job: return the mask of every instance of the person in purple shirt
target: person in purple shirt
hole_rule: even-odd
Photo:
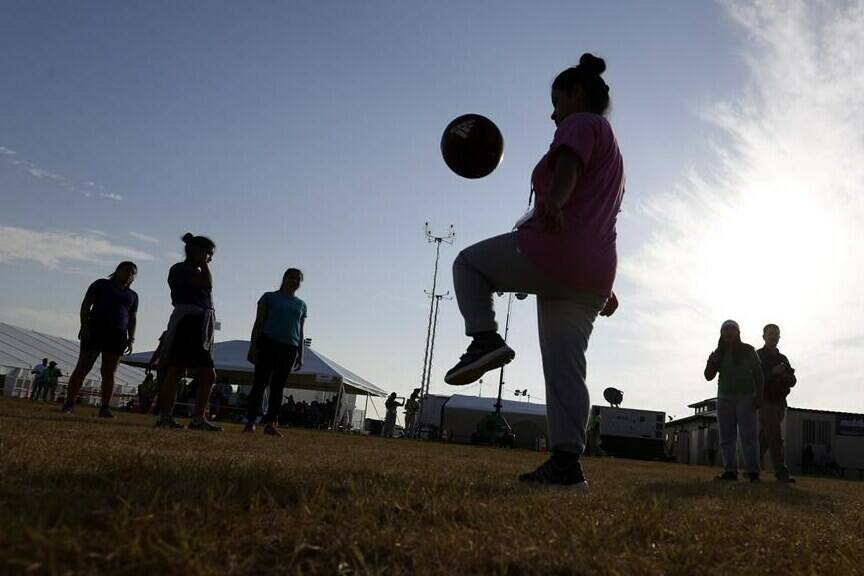
[[[587,487],[579,459],[585,447],[590,401],[586,382],[586,352],[596,315],[611,315],[619,304],[612,290],[617,267],[616,222],[624,192],[623,162],[612,127],[605,117],[609,104],[609,88],[601,76],[606,67],[603,60],[587,53],[581,57],[578,65],[562,71],[551,84],[552,116],[556,129],[549,151],[538,162],[531,176],[532,194],[536,194],[536,207],[517,222],[515,231],[482,241],[463,250],[453,263],[453,279],[457,299],[471,343],[459,362],[445,374],[445,383],[461,386],[476,381],[486,372],[510,362],[516,355],[497,331],[492,297],[494,292],[522,292],[536,295],[540,344],[546,386],[547,410],[551,458],[536,470],[520,476],[520,481],[571,486],[584,491]]]
[[[138,296],[131,288],[137,274],[137,265],[129,260],[120,263],[112,274],[106,279],[98,279],[89,286],[80,309],[81,328],[79,332],[80,348],[78,362],[69,379],[66,398],[61,411],[71,414],[84,380],[101,354],[101,375],[102,379],[100,417],[113,418],[110,407],[115,381],[115,374],[120,358],[124,353],[131,354],[135,337]]]
[[[186,258],[170,268],[168,278],[173,311],[160,344],[160,370],[164,368],[165,376],[159,391],[159,417],[156,426],[168,428],[178,428],[183,427],[173,417],[177,396],[177,382],[185,376],[192,376],[196,384],[196,395],[192,418],[187,428],[194,430],[221,432],[222,428],[209,422],[205,416],[216,375],[212,354],[215,325],[215,313],[212,296],[213,280],[210,266],[215,250],[215,243],[208,237],[187,233],[181,238],[185,245]]]

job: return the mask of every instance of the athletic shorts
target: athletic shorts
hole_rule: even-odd
[[[204,368],[212,368],[214,365],[211,353],[204,348],[203,341],[204,315],[190,314],[181,319],[172,338],[171,350],[166,352],[165,366],[179,366],[187,369]]]
[[[100,326],[95,324],[88,325],[88,334],[86,339],[82,340],[81,345],[81,350],[89,352],[97,352],[110,355],[122,355],[126,349],[128,344],[128,340],[127,331],[111,327]]]

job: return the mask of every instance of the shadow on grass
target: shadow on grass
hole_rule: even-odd
[[[809,506],[830,504],[834,503],[834,499],[830,494],[808,492],[793,485],[775,483],[771,480],[753,484],[746,482],[722,482],[711,480],[690,480],[688,481],[662,481],[650,482],[638,485],[635,490],[657,498],[670,501],[674,500],[712,498],[726,499],[733,498],[744,501],[774,502],[795,506]]]
[[[94,424],[103,426],[108,425],[135,428],[142,428],[154,427],[154,423],[149,419],[135,419],[135,420],[99,418],[95,410],[90,413],[84,413],[64,414],[58,408],[39,414],[25,414],[14,412],[0,412],[0,417],[11,420],[13,419],[25,421],[29,423],[36,422],[47,422],[69,424]]]

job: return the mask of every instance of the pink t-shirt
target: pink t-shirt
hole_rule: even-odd
[[[519,248],[542,272],[580,291],[606,296],[611,292],[617,268],[616,223],[624,192],[623,162],[612,128],[603,116],[587,113],[576,113],[567,117],[558,127],[549,150],[541,159],[532,173],[532,181],[538,206],[544,202],[551,186],[556,153],[562,147],[568,147],[581,159],[584,170],[567,202],[562,208],[564,222],[562,232],[556,235],[543,232],[536,218],[531,218],[518,228]]]

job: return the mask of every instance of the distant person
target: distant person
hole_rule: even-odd
[[[51,361],[43,373],[44,385],[44,398],[53,403],[56,398],[56,393],[60,377],[62,376],[62,371],[57,367],[57,363],[55,361]]]
[[[282,436],[278,429],[278,418],[282,403],[285,384],[292,370],[298,370],[303,366],[304,344],[304,329],[307,312],[306,303],[295,295],[303,280],[303,273],[299,269],[289,268],[283,275],[279,290],[264,293],[259,300],[247,358],[249,362],[255,365],[254,382],[248,398],[247,422],[244,432],[250,433],[255,431],[255,424],[260,412],[264,390],[269,389],[267,412],[262,419],[265,435]]]
[[[66,413],[72,413],[84,379],[91,370],[101,354],[101,404],[98,415],[103,418],[114,418],[110,405],[115,383],[115,375],[120,358],[124,354],[132,354],[137,322],[138,294],[130,288],[137,275],[137,264],[124,260],[107,279],[98,279],[89,286],[80,309],[81,328],[79,332],[80,348],[78,362],[69,379],[66,397],[62,410]]]
[[[806,474],[810,472],[815,466],[815,456],[813,448],[811,444],[807,444],[804,448],[802,452],[802,471]]]
[[[165,378],[159,392],[159,406],[160,414],[156,426],[170,428],[180,428],[173,415],[177,399],[177,383],[185,375],[193,374],[197,384],[195,402],[189,429],[217,432],[221,432],[222,428],[207,421],[206,413],[212,388],[216,377],[212,355],[215,325],[215,313],[212,296],[213,280],[209,265],[214,255],[215,243],[209,238],[188,233],[181,237],[185,245],[185,260],[172,266],[168,276],[172,304],[174,308],[165,331],[159,365],[165,367]]]
[[[591,456],[600,457],[605,456],[602,446],[601,434],[602,428],[602,414],[598,411],[590,416],[588,428],[589,448],[588,452]]]
[[[767,324],[763,329],[764,346],[757,351],[761,362],[765,388],[764,401],[759,411],[760,421],[760,457],[764,458],[766,450],[770,453],[776,478],[778,482],[794,483],[795,479],[791,477],[785,461],[785,448],[782,427],[787,405],[786,398],[797,381],[794,370],[791,366],[787,357],[780,352],[777,347],[780,337],[780,328],[775,324]]]
[[[420,408],[419,396],[420,392],[420,388],[415,388],[410,396],[405,403],[405,436],[412,439],[416,433],[416,421]]]
[[[609,88],[601,76],[607,67],[602,59],[585,53],[577,66],[562,71],[551,85],[552,115],[557,130],[547,152],[535,167],[531,179],[532,193],[536,193],[536,207],[517,222],[516,231],[487,239],[463,250],[453,263],[453,281],[460,311],[464,317],[466,333],[473,340],[459,362],[448,371],[444,380],[451,385],[464,385],[476,381],[486,372],[508,363],[515,355],[498,332],[493,305],[494,291],[537,294],[538,324],[546,388],[548,431],[552,458],[532,472],[520,476],[519,481],[570,486],[583,490],[588,488],[579,459],[585,449],[590,400],[586,382],[586,352],[596,315],[611,315],[619,304],[612,290],[617,268],[616,222],[624,194],[624,166],[614,132],[605,115],[609,105]]]
[[[721,327],[721,334],[717,348],[709,356],[704,372],[706,380],[711,381],[719,372],[717,410],[721,450],[724,470],[717,480],[738,480],[737,450],[737,441],[740,434],[747,475],[751,482],[758,482],[760,468],[757,413],[763,398],[763,375],[758,355],[752,346],[741,341],[739,325],[733,320],[726,320]]]
[[[396,392],[392,392],[385,402],[385,410],[386,408],[385,420],[382,431],[382,436],[386,438],[391,438],[394,433],[398,407],[403,405],[397,398]]]
[[[33,366],[30,373],[34,375],[32,382],[32,387],[30,395],[30,399],[36,401],[42,395],[44,387],[44,372],[49,364],[48,358],[43,358],[42,362]]]

